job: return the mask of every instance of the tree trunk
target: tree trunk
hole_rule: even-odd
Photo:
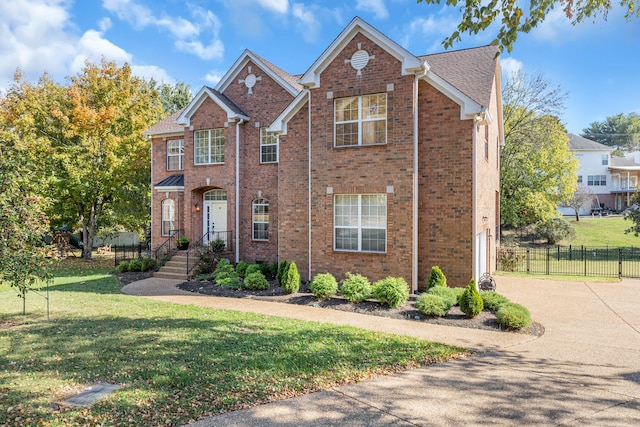
[[[576,211],[575,212],[576,222],[579,222],[579,208],[574,210]]]

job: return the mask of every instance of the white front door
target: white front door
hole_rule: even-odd
[[[206,246],[210,240],[218,239],[219,238],[226,241],[226,233],[220,233],[227,231],[227,209],[226,192],[223,190],[213,190],[204,194],[203,211],[203,233],[204,237],[203,242]]]

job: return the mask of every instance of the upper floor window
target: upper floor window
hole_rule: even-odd
[[[605,186],[607,185],[606,180],[606,175],[590,175],[588,176],[587,185],[590,186]]]
[[[269,212],[269,204],[268,200],[261,198],[253,200],[252,207],[252,236],[253,240],[268,240]]]
[[[180,139],[181,140],[173,140],[167,141],[167,170],[183,170],[184,144],[184,140]]]
[[[166,199],[162,201],[162,206],[161,213],[162,217],[161,220],[162,228],[161,232],[163,236],[169,236],[174,229],[175,231],[175,207],[173,199]]]
[[[335,195],[334,216],[334,249],[339,250],[365,252],[386,252],[386,240],[387,206],[386,194],[351,194],[347,195]]]
[[[580,174],[578,177],[577,175],[577,183],[580,184],[583,182],[583,178]]]
[[[603,154],[602,157],[602,164],[603,166],[607,166],[609,162],[608,155],[609,154]]]
[[[366,95],[335,99],[335,147],[361,145],[384,144],[387,142],[386,136],[387,116],[387,95],[384,93],[380,94]]]
[[[194,132],[194,147],[195,151],[194,158],[194,164],[215,164],[224,163],[224,147],[225,141],[223,128],[219,128],[215,129],[201,130]]]
[[[274,133],[267,132],[267,128],[261,128],[260,153],[260,163],[274,163],[278,162],[278,136]]]

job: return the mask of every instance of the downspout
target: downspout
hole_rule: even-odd
[[[308,280],[311,281],[312,255],[312,237],[311,226],[312,228],[311,219],[311,198],[312,194],[311,185],[311,138],[311,95],[310,91],[307,87],[306,89],[308,97]]]
[[[236,122],[236,142],[235,150],[236,148],[235,169],[235,240],[235,263],[237,264],[239,261],[239,233],[238,231],[240,226],[239,223],[239,212],[240,202],[239,200],[240,196],[239,192],[240,184],[240,175],[239,177],[240,169],[240,126],[246,121],[241,118]]]
[[[418,156],[419,152],[418,147],[418,86],[420,77],[417,73],[414,78],[413,99],[413,140],[413,212],[412,229],[413,227],[412,250],[412,292],[417,294],[418,288],[418,241],[419,237],[418,228],[418,216],[419,210],[418,206],[419,198],[418,192],[419,188],[418,175],[418,165],[419,167]]]
[[[482,117],[480,112],[474,116],[473,121],[472,146],[472,160],[473,174],[472,197],[472,236],[473,240],[472,251],[473,268],[472,275],[476,282],[476,287],[479,286],[477,282],[479,278],[478,274],[479,270],[479,263],[478,259],[479,243],[477,229],[477,184],[478,178],[477,155],[477,137],[478,125]]]

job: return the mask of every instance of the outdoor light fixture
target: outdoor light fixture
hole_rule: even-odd
[[[197,201],[195,204],[195,208],[196,212],[200,212],[200,207]]]

